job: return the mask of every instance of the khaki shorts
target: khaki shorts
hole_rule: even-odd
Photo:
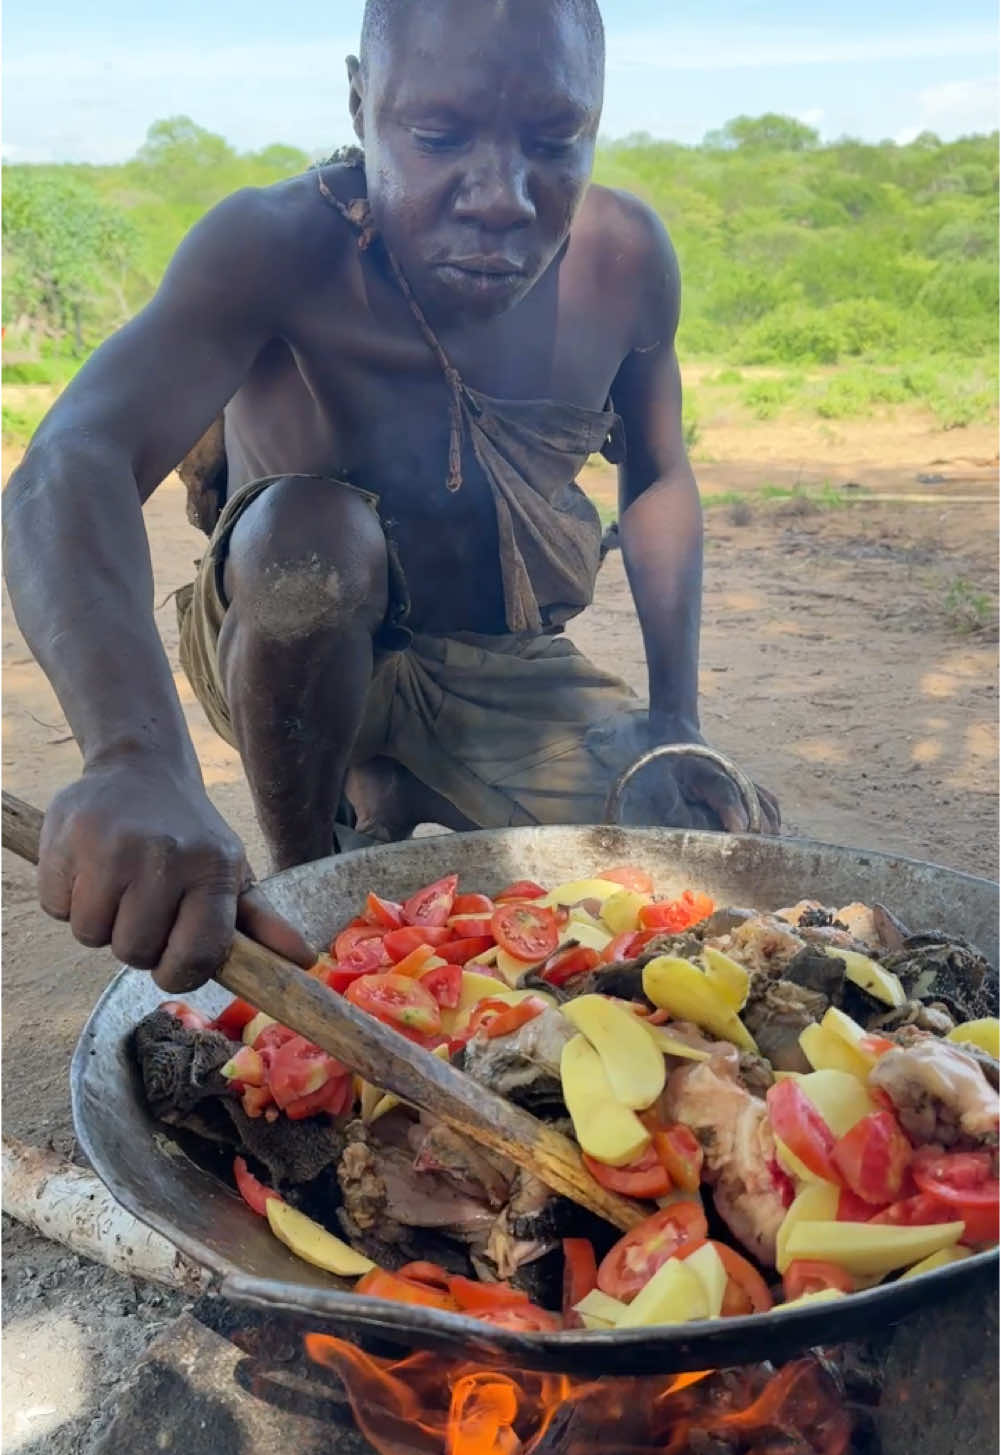
[[[390,607],[376,646],[375,665],[363,722],[351,761],[358,766],[380,756],[398,762],[482,828],[541,823],[600,823],[611,779],[642,749],[645,711],[623,681],[592,664],[560,634],[435,637],[412,633],[406,625],[409,604],[404,577],[391,541],[387,538],[390,560]],[[274,480],[252,481],[226,502],[193,585],[178,593],[181,660],[196,695],[215,729],[231,744],[236,744],[218,660],[218,640],[227,609],[223,576],[230,535],[240,516]],[[378,497],[356,491],[378,512]],[[622,730],[623,715],[632,715],[634,731]],[[619,719],[615,733],[601,725]],[[331,487],[355,489],[333,479]]]

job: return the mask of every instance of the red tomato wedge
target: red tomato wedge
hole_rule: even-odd
[[[944,1202],[925,1193],[920,1193],[899,1200],[875,1213],[869,1206],[869,1217],[849,1219],[853,1221],[868,1221],[875,1224],[885,1224],[908,1227],[929,1225],[957,1220],[955,1215]]]
[[[673,1257],[681,1257],[706,1241],[708,1229],[704,1211],[700,1202],[693,1200],[674,1203],[651,1215],[617,1242],[598,1266],[597,1287],[610,1296],[626,1302],[631,1301],[664,1262]]]
[[[600,962],[598,952],[586,946],[568,945],[551,956],[539,972],[542,978],[554,986],[562,986],[577,975],[589,972],[597,967]]]
[[[289,1102],[284,1108],[285,1115],[291,1120],[300,1120],[323,1112],[335,1117],[346,1115],[351,1110],[354,1100],[354,1082],[351,1072],[342,1076],[330,1078],[314,1092]]]
[[[422,889],[405,901],[402,907],[403,919],[407,925],[444,927],[453,910],[453,905],[458,884],[458,875],[451,874]]]
[[[704,1156],[702,1146],[689,1128],[681,1124],[676,1124],[663,1128],[653,1129],[653,1150],[668,1174],[672,1185],[684,1191],[696,1192],[700,1184]]]
[[[210,1024],[210,1028],[218,1031],[232,1040],[239,1041],[244,1027],[257,1015],[257,1009],[242,999],[234,999]]]
[[[836,1264],[829,1261],[797,1259],[790,1263],[783,1277],[783,1289],[786,1301],[791,1301],[805,1294],[831,1289],[847,1293],[854,1292],[855,1280],[847,1271]]]
[[[368,924],[384,930],[396,929],[402,927],[404,923],[402,905],[394,901],[385,900],[371,892],[367,895],[366,906],[363,917]]]
[[[262,1116],[267,1108],[274,1106],[273,1098],[269,1087],[265,1085],[260,1087],[250,1086],[245,1086],[241,1094],[241,1104],[244,1112],[250,1119],[256,1119]],[[276,1109],[274,1115],[278,1115]]]
[[[581,1321],[578,1316],[573,1314],[574,1306],[597,1286],[597,1263],[593,1246],[587,1238],[565,1238],[562,1242],[564,1266],[562,1307],[565,1319],[575,1318],[578,1327]]]
[[[765,1096],[774,1135],[814,1174],[837,1185],[842,1180],[832,1160],[835,1138],[830,1128],[796,1082],[786,1079],[770,1087]]]
[[[339,963],[359,945],[370,940],[381,940],[384,930],[370,923],[355,921],[335,936],[331,946],[331,953]]]
[[[406,926],[400,929],[387,932],[382,941],[389,961],[396,963],[404,959],[420,947],[429,945],[436,947],[451,938],[451,932],[447,926]]]
[[[248,1206],[260,1216],[266,1216],[267,1201],[272,1198],[283,1201],[280,1196],[257,1179],[249,1170],[245,1159],[239,1156],[234,1159],[233,1172],[239,1193]]]
[[[331,962],[331,967],[323,977],[325,984],[337,993],[342,994],[350,984],[364,974],[372,972],[341,967]]]
[[[642,928],[678,933],[702,921],[715,911],[715,903],[708,895],[687,889],[678,899],[671,901],[658,901],[640,908],[639,921]]]
[[[625,888],[631,891],[642,894],[649,894],[653,892],[654,885],[653,880],[649,874],[639,866],[626,864],[600,871],[595,877],[607,881],[620,884]]]
[[[345,1066],[302,1036],[294,1035],[274,1050],[268,1065],[267,1080],[275,1101],[282,1109],[298,1099],[312,1096],[332,1078],[340,1078],[350,1074]]]
[[[462,1311],[477,1314],[481,1312],[491,1312],[530,1304],[528,1294],[504,1282],[486,1283],[457,1275],[448,1277],[448,1290]]]
[[[367,974],[380,969],[387,968],[393,962],[387,951],[380,931],[375,931],[372,937],[356,943],[353,948],[338,957],[338,969],[358,974]]]
[[[999,1231],[999,1178],[992,1171],[992,1154],[986,1151],[966,1152],[944,1152],[925,1147],[915,1153],[911,1169],[914,1181],[921,1191],[937,1199],[948,1207],[955,1218],[962,1218],[966,1225],[962,1242],[973,1244],[997,1243]]]
[[[439,1265],[429,1261],[413,1261],[397,1269],[397,1276],[422,1283],[447,1292],[449,1279],[452,1275]]]
[[[458,1305],[450,1294],[421,1281],[386,1272],[377,1268],[364,1275],[353,1291],[358,1294],[398,1302],[436,1308],[444,1311],[458,1312]]]
[[[727,1317],[768,1311],[773,1305],[772,1296],[762,1276],[748,1260],[727,1244],[713,1240],[713,1246],[722,1263],[728,1279],[721,1311],[722,1316]],[[676,1255],[683,1258],[695,1249],[689,1248]]]
[[[583,1153],[583,1160],[590,1173],[600,1185],[612,1191],[633,1197],[650,1199],[666,1195],[671,1189],[671,1179],[653,1147],[649,1145],[639,1157],[621,1167],[611,1167]]]
[[[458,1007],[461,993],[462,979],[462,967],[458,964],[445,964],[425,971],[419,977],[419,983],[430,992],[440,1007],[451,1009]]]
[[[476,956],[491,948],[494,942],[492,936],[488,934],[482,936],[470,937],[453,940],[435,947],[434,953],[449,963],[464,966]]]
[[[486,895],[475,893],[456,895],[453,903],[451,917],[480,916],[485,916],[489,919],[494,911],[494,902]]]
[[[440,1031],[440,1012],[434,997],[417,981],[390,972],[372,974],[360,977],[347,987],[344,998],[404,1034],[433,1035]]]
[[[562,1320],[557,1316],[527,1301],[520,1304],[472,1315],[491,1325],[519,1332],[559,1332],[563,1327]]]
[[[912,1153],[910,1144],[893,1115],[887,1111],[880,1110],[864,1117],[836,1142],[831,1153],[831,1159],[845,1185],[859,1197],[871,1204],[884,1207],[899,1196]]]
[[[494,895],[494,904],[510,901],[525,901],[544,897],[547,892],[543,887],[532,881],[523,880],[513,883]]]
[[[430,945],[424,944],[417,947],[393,966],[393,973],[399,975],[415,978],[422,974],[432,960],[436,958],[436,949]]]
[[[618,963],[630,958],[635,943],[639,937],[636,931],[628,931],[613,937],[613,938],[600,954],[600,964],[606,964]]]
[[[481,1001],[475,1006],[468,1024],[469,1037],[482,1030],[488,1039],[493,1039],[516,1031],[547,1009],[547,1003],[539,997],[528,996],[513,1006],[499,999],[489,998]]]
[[[451,934],[460,938],[489,937],[489,944],[493,944],[492,927],[493,908],[489,913],[457,915],[450,916],[447,926]]]
[[[211,1028],[211,1019],[184,1002],[175,1000],[168,1000],[160,1004],[159,1008],[176,1018],[187,1030],[201,1031]]]
[[[500,947],[513,957],[528,962],[544,960],[556,949],[559,938],[559,925],[551,909],[529,904],[511,902],[500,906],[493,915],[491,925],[493,935]]]
[[[876,1210],[871,1203],[859,1197],[848,1188],[842,1188],[839,1195],[836,1218],[837,1221],[859,1222],[875,1221],[874,1214]]]

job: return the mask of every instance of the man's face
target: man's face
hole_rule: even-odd
[[[393,18],[383,44],[368,58],[366,75],[353,74],[353,108],[365,148],[367,184],[374,220],[422,303],[440,318],[464,313],[485,319],[508,309],[527,293],[563,245],[590,176],[602,101],[602,72],[595,42],[571,6],[554,0],[432,0],[406,6]]]

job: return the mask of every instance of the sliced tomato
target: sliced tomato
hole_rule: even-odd
[[[714,1240],[712,1244],[727,1274],[727,1282],[721,1312],[724,1317],[768,1311],[773,1305],[773,1300],[765,1280],[750,1262],[730,1246]],[[679,1253],[678,1257],[685,1258],[694,1249],[690,1248]]]
[[[445,926],[420,925],[422,926],[406,926],[400,929],[387,932],[384,937],[383,942],[389,960],[396,963],[404,959],[420,947],[429,945],[436,947],[451,938],[451,931]]]
[[[573,1312],[576,1304],[597,1287],[597,1260],[592,1243],[586,1238],[565,1238],[562,1242],[564,1265],[562,1306],[565,1320],[574,1319],[576,1327],[580,1325],[580,1318]]]
[[[453,1276],[441,1266],[426,1260],[420,1260],[406,1264],[397,1270],[397,1276],[424,1283],[433,1288],[447,1291],[449,1278]]]
[[[836,1217],[837,1221],[859,1222],[874,1221],[874,1214],[876,1210],[873,1205],[857,1195],[847,1187],[840,1190]]]
[[[332,1076],[314,1092],[295,1099],[284,1106],[284,1113],[291,1120],[299,1120],[321,1113],[336,1117],[345,1115],[351,1110],[354,1100],[354,1077],[349,1071],[344,1076]]]
[[[869,1208],[869,1217],[850,1220],[909,1227],[931,1225],[955,1220],[955,1215],[944,1202],[926,1193],[920,1193],[899,1200],[873,1214],[873,1208]]]
[[[324,976],[324,983],[338,994],[342,994],[352,982],[368,972],[361,970],[345,968],[332,963],[330,968]]]
[[[252,1119],[259,1119],[268,1108],[274,1107],[274,1101],[269,1087],[265,1085],[259,1087],[246,1085],[241,1092],[241,1105],[245,1115]]]
[[[539,997],[528,996],[516,1004],[512,1005],[491,997],[479,1002],[475,1007],[468,1023],[469,1037],[482,1030],[489,1040],[514,1032],[549,1008],[546,1002]]]
[[[233,1089],[242,1091],[245,1086],[261,1086],[266,1084],[267,1069],[264,1059],[259,1052],[250,1046],[243,1045],[230,1060],[222,1067],[220,1072],[230,1083]]]
[[[630,1231],[614,1245],[599,1265],[597,1285],[602,1292],[626,1302],[630,1302],[668,1258],[684,1256],[686,1251],[693,1251],[706,1240],[708,1229],[704,1210],[700,1202],[693,1200],[673,1203],[653,1214]]]
[[[703,1148],[691,1130],[682,1124],[674,1124],[669,1127],[653,1129],[653,1150],[669,1176],[672,1185],[684,1191],[695,1192],[699,1188],[704,1157]]]
[[[268,1084],[277,1105],[283,1109],[296,1100],[310,1097],[325,1086],[331,1078],[340,1078],[350,1073],[344,1065],[304,1037],[294,1035],[275,1050],[267,1070]]]
[[[559,938],[559,925],[551,909],[531,904],[511,902],[500,906],[494,913],[491,923],[492,934],[502,949],[515,958],[528,962],[544,961],[556,948]]]
[[[562,986],[577,975],[590,972],[600,964],[598,952],[591,948],[574,944],[570,944],[554,953],[546,962],[539,973],[543,979],[554,986]]]
[[[776,1137],[814,1174],[835,1184],[840,1184],[842,1180],[832,1160],[835,1138],[833,1133],[813,1104],[795,1081],[785,1078],[768,1089],[766,1099],[772,1128]]]
[[[453,940],[435,947],[435,954],[449,963],[464,966],[476,956],[482,954],[493,946],[493,937],[488,935],[476,936]]]
[[[424,972],[419,978],[419,983],[430,992],[440,1007],[451,1009],[458,1007],[461,993],[462,981],[462,967],[458,964],[448,964],[437,966]]]
[[[212,1024],[211,1019],[184,1002],[175,1000],[170,1000],[161,1003],[159,1008],[171,1015],[176,1019],[187,1029],[194,1031],[203,1031],[211,1028]]]
[[[701,922],[715,911],[715,902],[707,895],[697,891],[687,890],[677,899],[672,901],[656,901],[649,905],[642,906],[639,912],[639,924],[644,929],[678,933]]]
[[[993,1171],[992,1153],[985,1151],[963,1152],[946,1152],[928,1147],[915,1153],[911,1169],[914,1180],[920,1190],[936,1198],[950,1209],[953,1217],[962,1218],[966,1225],[963,1242],[973,1244],[997,1243],[999,1232],[999,1178]]]
[[[273,1058],[279,1048],[287,1042],[295,1038],[297,1033],[289,1028],[278,1023],[271,1023],[263,1028],[258,1034],[253,1043],[253,1048],[260,1053],[265,1062],[266,1066],[270,1067]]]
[[[356,980],[345,990],[345,999],[404,1034],[413,1033],[422,1036],[438,1035],[441,1025],[439,1008],[431,993],[415,980],[391,972],[366,975]]]
[[[474,1316],[481,1320],[495,1326],[518,1332],[559,1332],[563,1327],[562,1319],[530,1302],[526,1302],[515,1306],[480,1312]]]
[[[266,1216],[266,1207],[269,1199],[283,1200],[278,1194],[257,1179],[249,1170],[244,1158],[239,1156],[234,1159],[233,1172],[238,1191],[243,1199],[254,1212],[261,1216]]]
[[[239,1041],[244,1027],[257,1015],[257,1009],[248,1002],[238,998],[231,1001],[227,1007],[210,1023],[210,1028],[220,1032],[232,1040]]]
[[[871,1033],[860,1038],[858,1043],[860,1050],[878,1058],[890,1050],[894,1049],[895,1043],[884,1037]]]
[[[338,966],[339,970],[362,974],[367,974],[390,966],[392,961],[379,931],[375,936],[357,943],[354,947],[338,958]]]
[[[653,892],[654,885],[652,877],[639,866],[628,864],[613,867],[609,869],[600,871],[596,877],[608,881],[620,884],[627,889],[636,893],[649,894]]]
[[[855,1279],[844,1269],[831,1261],[796,1259],[790,1263],[783,1277],[783,1289],[786,1301],[792,1301],[806,1294],[832,1289],[851,1294],[855,1288]]]
[[[381,940],[385,929],[363,921],[355,921],[336,935],[331,945],[331,953],[339,964],[360,945],[370,940]]]
[[[451,934],[459,938],[487,937],[489,944],[493,945],[492,920],[494,911],[493,907],[489,913],[457,915],[451,915],[446,925]]]
[[[363,917],[367,923],[382,930],[390,930],[402,927],[404,923],[402,905],[394,901],[383,899],[372,892],[369,892]]]
[[[393,973],[414,978],[419,977],[437,957],[436,949],[430,945],[424,944],[417,947],[393,966]]]
[[[631,1162],[619,1167],[613,1167],[583,1153],[583,1160],[590,1173],[601,1186],[623,1195],[651,1199],[664,1196],[672,1189],[670,1176],[651,1145]]]
[[[462,1311],[476,1313],[512,1308],[531,1303],[527,1294],[505,1282],[487,1283],[457,1275],[448,1277],[448,1290]]]
[[[404,902],[402,909],[404,922],[411,926],[429,926],[444,927],[452,911],[458,883],[458,875],[450,874],[420,890]]]
[[[448,1292],[430,1286],[425,1282],[391,1273],[377,1268],[365,1274],[355,1286],[354,1292],[366,1296],[404,1303],[437,1308],[444,1311],[458,1312],[458,1305]]]
[[[456,895],[453,904],[451,917],[480,916],[492,917],[494,909],[494,902],[487,895],[475,893]]]
[[[831,1155],[831,1159],[845,1185],[859,1197],[872,1204],[885,1207],[899,1196],[912,1153],[910,1144],[893,1115],[885,1110],[880,1110],[860,1119],[850,1130],[835,1142]]]
[[[533,881],[522,880],[514,882],[493,896],[495,904],[511,901],[526,901],[544,897],[547,892],[544,888]]]
[[[633,930],[614,936],[600,953],[600,964],[613,964],[629,959],[633,952],[633,948],[639,934]]]

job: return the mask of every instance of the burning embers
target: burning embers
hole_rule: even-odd
[[[335,1373],[344,1384],[359,1428],[379,1455],[848,1455],[852,1424],[835,1377],[814,1357],[803,1358],[776,1371],[769,1365],[674,1376],[610,1377],[595,1381],[524,1371],[502,1372],[423,1351],[398,1360],[373,1357],[349,1342],[321,1334],[306,1335],[306,1352],[315,1363]]]

